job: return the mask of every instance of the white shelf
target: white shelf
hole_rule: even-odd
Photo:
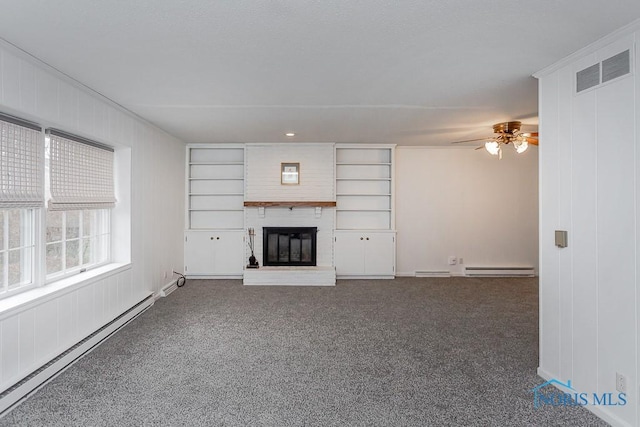
[[[216,230],[209,227],[202,228],[200,227],[192,227],[191,230],[194,231],[207,231]],[[243,231],[244,233],[244,228],[225,228],[224,231]]]
[[[391,181],[391,178],[336,178],[337,181]]]
[[[189,178],[190,181],[200,181],[204,180],[217,181],[244,181],[244,178],[203,178],[197,177],[199,178]]]
[[[362,209],[337,209],[337,212],[391,212],[391,209],[371,209],[366,208]]]
[[[244,212],[244,209],[207,209],[201,208],[203,209],[198,208],[192,209],[190,207],[189,211],[194,212]],[[220,227],[223,228],[225,227]]]
[[[391,163],[387,163],[369,162],[338,162],[335,164],[339,166],[343,165],[356,166],[360,165],[367,166],[373,165],[374,166],[391,166]]]
[[[225,230],[235,230],[242,229],[244,224],[244,209],[242,205],[244,198],[244,145],[230,146],[202,145],[187,145],[187,219],[186,228],[192,230],[214,229]]]
[[[336,196],[341,196],[346,197],[346,196],[350,197],[353,196],[357,197],[360,196],[365,196],[382,197],[391,196],[391,193],[336,193]]]
[[[208,161],[204,162],[190,162],[189,165],[237,165],[242,165],[245,163],[241,162],[211,162]]]
[[[214,193],[189,193],[190,196],[244,196],[244,193],[225,193],[218,192]]]
[[[367,146],[342,146],[336,145],[336,230],[347,229],[369,228],[377,230],[389,230],[393,225],[393,184],[393,147],[373,145]]]

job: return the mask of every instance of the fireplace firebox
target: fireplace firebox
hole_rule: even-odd
[[[263,227],[263,266],[316,266],[316,243],[317,227]]]

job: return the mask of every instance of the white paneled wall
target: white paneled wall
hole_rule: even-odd
[[[0,392],[8,387],[122,313],[150,294],[158,291],[171,280],[171,269],[181,269],[183,256],[182,227],[184,220],[184,147],[183,143],[13,47],[0,42],[0,111],[35,121],[46,127],[53,127],[116,146],[116,166],[131,173],[118,173],[117,189],[118,205],[112,215],[114,224],[113,243],[115,260],[122,263],[131,263],[129,267],[52,294],[34,304],[27,304],[8,310],[0,311]]]
[[[616,393],[616,373],[624,374],[627,384],[627,404],[623,406],[591,406],[587,407],[613,425],[639,425],[638,400],[638,374],[640,367],[638,352],[638,305],[639,229],[638,186],[640,182],[639,118],[640,84],[636,44],[640,35],[640,20],[539,73],[540,85],[540,335],[539,374],[548,379],[571,380],[576,391],[587,393]],[[631,54],[631,73],[576,94],[576,73],[628,49]],[[568,230],[568,248],[557,248],[554,244],[554,230]]]
[[[56,295],[37,302],[21,310],[0,315],[0,347],[2,359],[0,383],[3,390],[20,380],[27,374],[38,368],[130,308],[132,301],[140,301],[140,296],[134,297],[131,282],[131,268],[109,275],[99,280],[90,281],[82,286],[63,291]]]

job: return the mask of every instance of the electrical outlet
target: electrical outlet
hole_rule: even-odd
[[[164,275],[164,279],[167,279],[168,275],[168,274],[165,270]]]
[[[448,260],[448,264],[451,265],[456,265],[457,263],[456,257],[454,256],[449,256]]]
[[[616,372],[616,390],[621,393],[626,393],[627,391],[627,382],[626,377],[622,374]]]
[[[460,257],[459,260],[459,264],[462,264],[460,265],[464,264],[464,261],[462,257]]]

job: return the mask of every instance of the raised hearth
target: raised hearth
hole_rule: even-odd
[[[244,271],[243,285],[272,286],[335,286],[336,280],[335,268],[330,266],[317,266],[313,267],[262,267],[258,269],[248,269]]]

